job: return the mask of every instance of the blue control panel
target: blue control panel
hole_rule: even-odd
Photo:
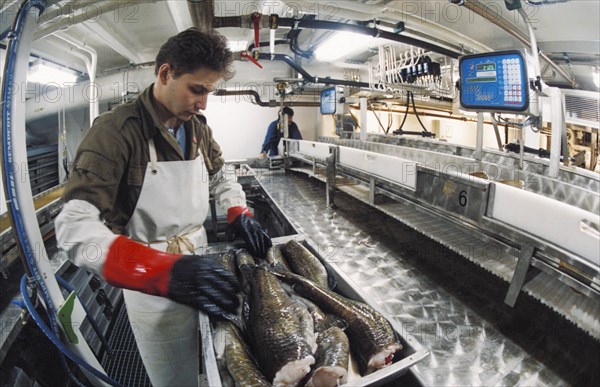
[[[320,110],[321,114],[325,115],[330,114],[335,114],[336,112],[337,95],[335,86],[330,88],[324,89],[321,91]]]
[[[460,83],[460,105],[467,110],[475,110],[501,112],[522,112],[527,110],[529,106],[529,92],[527,70],[524,56],[522,52],[516,50],[512,51],[493,52],[460,57],[459,61]]]

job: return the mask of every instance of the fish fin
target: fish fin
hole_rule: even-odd
[[[327,280],[328,286],[330,290],[334,290],[336,288],[337,284],[337,280],[333,270],[330,265],[326,262],[325,261],[321,261],[326,271],[327,275]]]

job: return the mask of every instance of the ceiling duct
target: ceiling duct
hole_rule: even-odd
[[[213,30],[214,4],[214,0],[188,0],[188,7],[192,18],[193,26],[203,32],[209,32]]]

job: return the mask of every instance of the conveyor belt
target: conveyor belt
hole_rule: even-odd
[[[415,230],[424,234],[504,280],[510,282],[517,263],[518,251],[489,237],[473,228],[465,228],[464,224],[460,225],[453,221],[408,201],[389,201],[374,205],[374,207]],[[595,338],[600,340],[600,304],[595,300],[577,293],[570,286],[541,271],[533,280],[525,285],[523,290],[570,320]],[[362,185],[352,184],[348,185],[337,185],[338,189],[360,200],[365,203],[369,204],[369,188]],[[326,180],[322,174],[313,174],[310,167],[291,169],[314,177],[322,181]]]
[[[343,194],[336,196],[336,209],[326,208],[324,185],[312,179],[272,172],[261,175],[261,182],[302,234],[308,236],[320,246],[361,288],[404,327],[406,335],[413,335],[423,345],[430,349],[431,355],[412,370],[419,381],[426,385],[594,385],[600,381],[600,373],[596,365],[600,360],[600,344],[561,317],[526,295],[522,295],[514,309],[503,304],[503,297],[508,286],[505,280],[514,262],[508,257],[500,258],[501,266],[488,262],[490,272],[505,267],[503,279],[491,276],[451,251],[411,228],[418,227],[436,240],[443,238],[454,246],[453,251],[464,251],[464,246],[480,246],[483,241],[442,219],[436,219],[423,211],[400,204],[383,204],[381,210],[393,216],[388,216]],[[585,298],[568,288],[554,291],[563,295],[556,300],[546,299],[546,304],[571,302],[572,309],[585,304]],[[542,274],[526,287],[527,294],[546,293],[548,289],[541,289],[542,283],[553,283],[545,286],[566,286],[551,280]],[[365,202],[362,189],[354,185],[343,190]],[[592,307],[580,314],[599,313]],[[411,227],[404,226],[395,219],[399,219]]]

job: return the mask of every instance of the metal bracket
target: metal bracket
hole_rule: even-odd
[[[524,284],[530,267],[531,261],[535,248],[532,244],[526,243],[522,247],[515,271],[512,278],[511,282],[504,301],[508,306],[514,307],[519,294]]]
[[[376,189],[375,178],[371,176],[369,179],[369,203],[373,205],[374,204],[375,204]]]
[[[330,148],[330,155],[326,159],[326,202],[328,207],[333,208],[335,205],[334,200],[336,185],[336,168],[337,152],[337,148]]]

